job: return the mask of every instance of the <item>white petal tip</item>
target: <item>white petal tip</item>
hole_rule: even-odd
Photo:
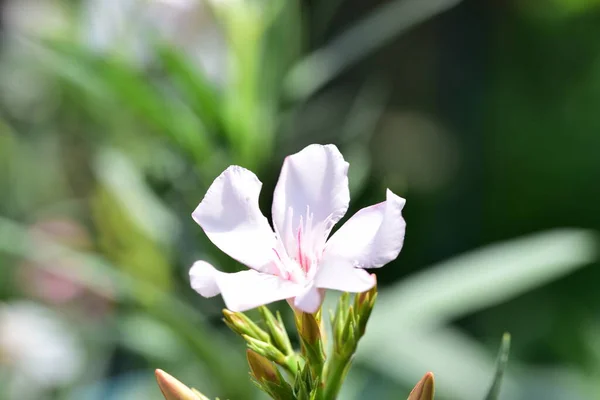
[[[191,268],[189,273],[191,286],[196,291],[203,297],[212,297],[218,295],[220,291],[216,281],[216,275],[220,273],[210,263],[203,261],[196,261]]]
[[[403,198],[399,196],[394,193],[388,188],[387,190],[386,188],[386,200],[392,202],[396,204],[401,208],[402,210],[406,203],[406,199]]]

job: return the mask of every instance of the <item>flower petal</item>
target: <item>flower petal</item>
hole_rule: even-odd
[[[393,260],[398,256],[403,244],[406,224],[402,216],[402,210],[406,201],[402,198],[387,190],[386,201],[360,210],[345,223],[328,241],[323,256],[323,260],[346,260],[349,265],[361,268],[375,268],[380,267]]]
[[[333,225],[346,213],[349,203],[349,193],[347,173],[348,165],[335,145],[321,145],[313,144],[293,155],[289,156],[285,159],[279,179],[275,189],[272,210],[273,222],[289,254],[295,254],[296,237],[302,219],[305,223],[310,220],[313,225],[327,225],[323,228],[321,245],[323,245]],[[312,216],[307,215],[307,210]]]
[[[221,293],[216,281],[216,276],[222,272],[215,269],[210,263],[203,261],[196,261],[191,268],[189,273],[191,286],[195,290],[201,295],[208,298],[213,297]]]
[[[274,255],[273,249],[276,242],[275,235],[268,222],[259,209],[258,200],[262,184],[256,176],[250,171],[238,166],[231,166],[215,179],[204,198],[192,214],[193,218],[203,229],[211,241],[220,249],[231,257],[251,268],[268,273]]]
[[[211,297],[221,293],[228,309],[235,312],[242,312],[263,305],[280,300],[292,298],[302,292],[302,287],[295,283],[281,279],[277,276],[250,270],[234,273],[225,273],[217,270],[207,262],[197,261],[190,270],[190,278],[192,287],[200,294],[205,297]]]
[[[331,262],[325,261],[320,267],[315,277],[315,285],[320,288],[337,290],[345,292],[360,293],[371,289],[376,283],[375,277],[363,269],[355,268],[350,264],[342,260],[331,260]]]
[[[317,312],[323,301],[324,297],[324,292],[314,286],[310,286],[303,289],[302,293],[298,294],[294,301],[294,307],[304,312],[309,313],[313,313]]]

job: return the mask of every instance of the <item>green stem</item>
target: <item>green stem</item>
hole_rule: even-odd
[[[322,396],[319,398],[322,400],[335,400],[345,379],[347,373],[352,363],[352,353],[349,355],[344,355],[336,352],[335,351],[325,364],[324,381],[324,387]]]
[[[284,366],[284,370],[289,373],[292,378],[296,376],[300,372],[299,368],[301,368],[304,362],[301,356],[297,353],[293,352],[294,353],[286,355],[286,361]]]

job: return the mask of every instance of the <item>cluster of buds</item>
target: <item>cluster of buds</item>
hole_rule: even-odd
[[[335,313],[330,312],[333,344],[331,354],[326,355],[324,330],[322,326],[321,311],[313,314],[295,310],[294,314],[300,347],[299,352],[295,352],[279,312],[274,315],[266,306],[259,307],[262,322],[256,323],[243,313],[224,310],[224,321],[229,328],[243,338],[247,345],[247,357],[251,378],[255,385],[275,400],[332,400],[336,398],[349,370],[360,339],[365,333],[367,323],[377,296],[377,289],[375,287],[369,291],[355,295],[351,303],[350,294],[344,293],[340,298]],[[156,374],[159,385],[166,400],[210,400],[196,390],[188,387],[163,371],[157,370]],[[433,400],[433,374],[428,373],[415,387],[407,400]],[[287,374],[286,379],[281,371]]]
[[[295,352],[279,311],[275,315],[265,306],[259,307],[260,321],[256,322],[243,313],[223,310],[224,321],[229,328],[244,339],[247,345],[246,353],[252,381],[260,389],[276,400],[332,400],[336,398],[349,370],[360,339],[364,335],[369,317],[378,294],[375,287],[369,291],[355,295],[353,301],[348,293],[342,293],[335,312],[330,312],[330,320],[332,327],[332,339],[331,354],[325,354],[325,337],[320,310],[313,314],[294,309],[294,315],[300,349]],[[176,399],[187,400],[208,400],[208,398],[194,389],[189,388],[169,375],[159,370],[156,377],[166,400]],[[417,385],[410,395],[409,400],[433,400],[433,375],[429,372]]]
[[[264,330],[244,314],[240,312],[232,312],[227,309],[223,311],[224,317],[224,321],[229,327],[233,331],[241,336],[246,342],[249,351],[248,354],[254,354],[278,365],[291,376],[296,375],[299,369],[299,365],[303,362],[300,357],[294,350],[286,330],[280,313],[278,311],[275,316],[267,307],[263,306],[258,308],[262,318],[262,323],[267,330]],[[248,359],[251,369],[257,359],[249,355]]]
[[[365,334],[366,326],[377,296],[377,291],[375,287],[369,291],[355,295],[353,301],[348,293],[344,293],[340,298],[335,312],[330,312],[330,320],[332,328],[332,344],[330,354],[325,351],[325,338],[320,311],[314,314],[294,310],[294,314],[300,349],[295,351],[286,330],[281,316],[278,311],[275,315],[265,306],[258,308],[262,319],[257,323],[242,313],[223,310],[224,321],[232,330],[243,338],[247,345],[246,354],[252,380],[257,387],[276,400],[335,400],[349,370],[360,339]],[[196,390],[188,387],[163,371],[157,370],[156,375],[159,386],[166,400],[211,400]],[[510,344],[510,335],[505,334],[502,340],[495,377],[485,400],[497,400],[504,371],[507,363]],[[434,400],[434,375],[428,371],[409,394],[408,400]]]
[[[376,297],[376,287],[366,292],[355,296],[354,303],[350,305],[350,295],[346,293],[342,295],[335,313],[331,313],[331,321],[334,334],[332,354],[327,355],[325,349],[325,338],[321,315],[321,310],[313,314],[294,309],[294,316],[300,350],[294,350],[280,314],[273,314],[268,308],[263,306],[258,309],[261,316],[261,323],[256,323],[242,313],[224,310],[224,321],[232,330],[243,338],[247,345],[247,357],[253,381],[262,390],[275,399],[290,400],[317,400],[335,399],[348,370],[360,338],[363,334]],[[287,379],[281,374],[280,370],[287,374]]]

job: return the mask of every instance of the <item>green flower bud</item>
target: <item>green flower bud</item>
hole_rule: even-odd
[[[271,311],[265,306],[258,307],[258,309],[273,340],[275,346],[285,354],[289,355],[294,353],[291,343],[279,312],[277,312],[277,317],[275,317]]]
[[[247,343],[248,348],[261,355],[271,361],[283,366],[286,365],[286,358],[284,354],[276,348],[270,343],[255,339],[246,335],[241,335]]]
[[[233,312],[224,308],[223,313],[225,323],[235,332],[240,335],[246,335],[265,342],[270,342],[270,336],[263,330],[259,327],[249,318],[245,314],[238,312]]]

